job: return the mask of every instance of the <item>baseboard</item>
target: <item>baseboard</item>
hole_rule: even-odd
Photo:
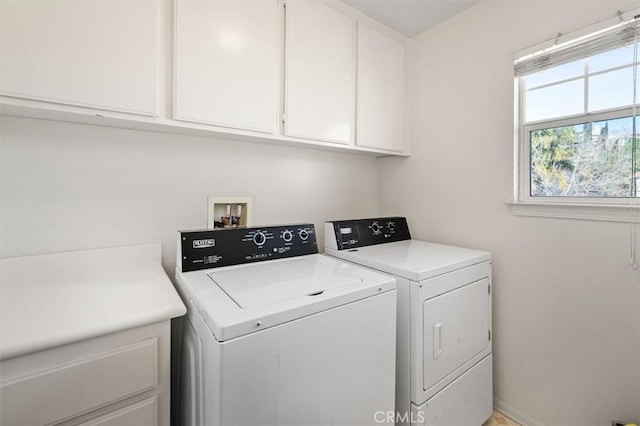
[[[523,426],[545,426],[544,424],[534,419],[528,415],[498,399],[494,397],[494,410],[506,416],[515,421]]]

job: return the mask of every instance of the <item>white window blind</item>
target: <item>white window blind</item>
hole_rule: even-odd
[[[550,47],[516,59],[514,63],[515,76],[520,77],[549,68],[575,61],[620,47],[632,45],[640,33],[640,15],[635,15],[630,19],[619,23],[610,27],[585,36],[564,42],[560,42]]]

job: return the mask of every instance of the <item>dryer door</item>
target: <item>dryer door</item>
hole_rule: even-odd
[[[413,402],[420,404],[442,389],[485,356],[491,352],[490,327],[491,329],[490,270],[480,265],[469,267],[420,282],[418,289],[418,302],[413,305],[417,311],[413,317],[416,325],[416,334],[420,333],[412,343],[413,358],[417,361],[414,365]]]
[[[488,277],[423,302],[424,352],[423,389],[426,391],[486,348],[489,342],[489,312]]]

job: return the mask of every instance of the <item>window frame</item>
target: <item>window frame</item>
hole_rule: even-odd
[[[539,197],[531,196],[531,144],[530,137],[531,131],[627,117],[634,115],[634,104],[593,112],[588,112],[589,82],[590,77],[615,71],[627,67],[628,65],[615,66],[610,69],[590,73],[585,57],[584,73],[580,76],[566,80],[585,78],[584,109],[582,113],[534,121],[525,123],[525,105],[526,99],[525,76],[514,77],[514,164],[513,201],[506,203],[514,215],[521,216],[547,217],[573,219],[596,220],[632,223],[640,223],[640,188],[637,197]],[[576,38],[602,29],[612,25],[616,21],[611,19],[565,36],[567,40]],[[516,53],[522,55],[546,48],[558,42],[557,38],[555,42],[549,41]],[[636,118],[640,110],[640,99],[635,106]],[[548,85],[559,84],[559,80]],[[640,9],[631,12],[637,14]]]
[[[639,200],[640,205],[640,195],[636,197],[578,197],[564,196],[547,197],[541,196],[537,197],[531,195],[531,144],[530,135],[532,131],[543,129],[577,125],[585,123],[602,121],[623,118],[633,116],[633,106],[627,106],[623,107],[605,110],[592,113],[578,114],[546,120],[541,120],[525,124],[520,126],[521,155],[519,168],[521,172],[519,179],[520,189],[520,201],[529,202],[557,204],[557,203],[570,204],[609,204],[620,205],[629,204],[635,200]]]

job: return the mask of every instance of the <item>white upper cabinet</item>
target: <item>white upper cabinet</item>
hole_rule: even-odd
[[[10,97],[153,116],[157,114],[159,30],[158,2],[145,0],[114,1],[96,0],[70,1],[51,0],[45,1],[17,1],[1,0],[0,8],[0,94]]]
[[[284,144],[298,143],[351,152],[369,152],[379,155],[408,155],[405,139],[405,38],[337,0],[0,0],[0,105],[4,114],[185,134],[194,134]]]
[[[358,26],[357,120],[357,137],[356,144],[360,146],[401,152],[404,148],[405,62],[405,44],[400,41],[369,26],[359,21]]]
[[[278,95],[280,86],[282,41],[282,11],[276,1],[192,1],[178,0],[175,7],[175,109],[174,118],[182,120],[219,126],[275,134],[277,127]]]
[[[355,106],[355,19],[319,1],[290,1],[286,5],[285,114],[285,123],[284,132],[286,136],[305,138],[344,144],[351,144],[354,138]]]

